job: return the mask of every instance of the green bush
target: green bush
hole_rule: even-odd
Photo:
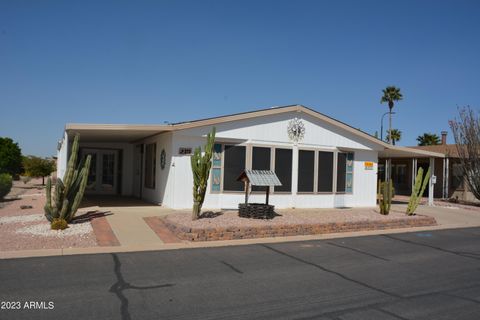
[[[12,187],[12,176],[8,174],[2,173],[4,174],[0,174],[0,199],[3,199],[10,191]]]

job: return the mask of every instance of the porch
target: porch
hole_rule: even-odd
[[[114,234],[121,246],[135,247],[138,246],[163,245],[164,241],[146,224],[144,218],[151,217],[161,217],[170,214],[175,211],[142,200],[134,197],[115,195],[94,195],[90,194],[85,196],[79,208],[80,212],[98,212],[105,216]]]
[[[378,166],[378,179],[382,181],[391,179],[395,190],[395,195],[410,196],[415,184],[415,179],[419,168],[423,169],[425,174],[429,168],[432,168],[431,177],[423,196],[428,198],[428,205],[434,205],[434,198],[446,198],[445,194],[449,184],[444,181],[446,176],[448,180],[448,159],[446,159],[444,154],[417,149],[393,146],[379,153]]]

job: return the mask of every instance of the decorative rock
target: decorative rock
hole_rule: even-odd
[[[243,203],[239,204],[239,216],[244,218],[267,219],[271,219],[275,216],[274,207],[273,205],[262,204],[258,203],[252,203],[244,204],[246,203]]]

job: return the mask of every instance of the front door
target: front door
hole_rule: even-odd
[[[89,194],[117,194],[117,171],[118,151],[114,150],[96,149],[82,149],[82,157],[89,155],[92,157],[87,186],[85,192]]]

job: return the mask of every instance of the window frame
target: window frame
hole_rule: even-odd
[[[317,179],[316,175],[318,162],[317,157],[317,149],[315,148],[304,147],[300,147],[298,148],[297,159],[297,194],[316,194],[317,192],[316,183],[317,185]],[[314,160],[313,158],[314,164],[314,170],[313,175],[314,173],[313,182],[313,191],[300,191],[298,190],[299,182],[299,175],[298,173],[300,165],[300,152],[302,151],[309,151],[314,153]]]
[[[245,190],[224,190],[225,157],[225,146],[244,147],[245,147],[245,168],[249,168],[251,161],[249,155],[249,149],[252,147],[247,144],[243,143],[238,144],[227,142],[218,142],[218,144],[222,144],[222,155],[221,176],[220,192],[217,191],[216,193],[244,194]],[[210,170],[210,175],[212,171],[213,170]]]
[[[336,163],[337,155],[337,151],[335,150],[327,150],[317,149],[316,154],[316,169],[315,173],[316,183],[315,185],[316,189],[316,194],[334,194],[336,189],[336,171],[337,167]],[[319,165],[319,153],[322,152],[327,152],[332,154],[332,182],[331,189],[333,191],[318,191]]]
[[[244,194],[245,190],[241,191],[227,190],[224,189],[225,155],[225,146],[228,145],[245,147],[245,169],[252,169],[253,149],[255,147],[270,149],[270,170],[275,171],[276,159],[276,149],[282,149],[291,150],[292,154],[291,183],[290,191],[275,191],[275,187],[270,187],[270,194],[287,195],[293,194],[294,176],[296,176],[297,189],[296,194],[301,195],[317,195],[354,194],[355,164],[355,151],[329,148],[302,146],[298,146],[297,152],[294,152],[294,146],[273,144],[249,143],[238,143],[226,141],[219,141],[215,143],[221,145],[220,191],[212,191],[211,187],[207,188],[210,194]],[[301,150],[314,152],[314,183],[312,192],[304,191],[298,191],[298,178],[299,154]],[[353,154],[352,177],[352,192],[342,191],[337,191],[338,153]],[[319,152],[327,152],[332,153],[333,157],[332,178],[332,191],[318,191],[318,170]],[[294,175],[294,170],[293,165],[295,154],[297,155],[297,173]],[[250,191],[250,194],[262,194],[266,191]],[[345,180],[348,173],[345,168]],[[210,179],[212,179],[212,170],[210,170]],[[346,188],[346,180],[345,182],[345,190]]]
[[[273,148],[272,159],[272,166],[274,173],[275,171],[276,161],[276,151],[277,149],[281,149],[290,150],[292,154],[292,160],[290,176],[291,176],[290,180],[290,191],[275,191],[275,187],[271,188],[271,194],[288,195],[289,195],[293,194],[293,166],[294,152],[293,147],[289,146],[275,146],[271,148]]]
[[[335,194],[353,195],[354,194],[354,190],[355,168],[355,153],[354,151],[346,150],[337,150],[336,155],[335,164],[336,168],[335,173]],[[346,164],[345,173],[345,191],[337,191],[338,173],[338,154],[340,154],[341,153],[346,155],[345,166]],[[347,168],[348,155],[350,153],[353,155],[352,160],[353,161],[352,168],[352,191],[347,192],[347,183],[346,178],[348,173]]]

